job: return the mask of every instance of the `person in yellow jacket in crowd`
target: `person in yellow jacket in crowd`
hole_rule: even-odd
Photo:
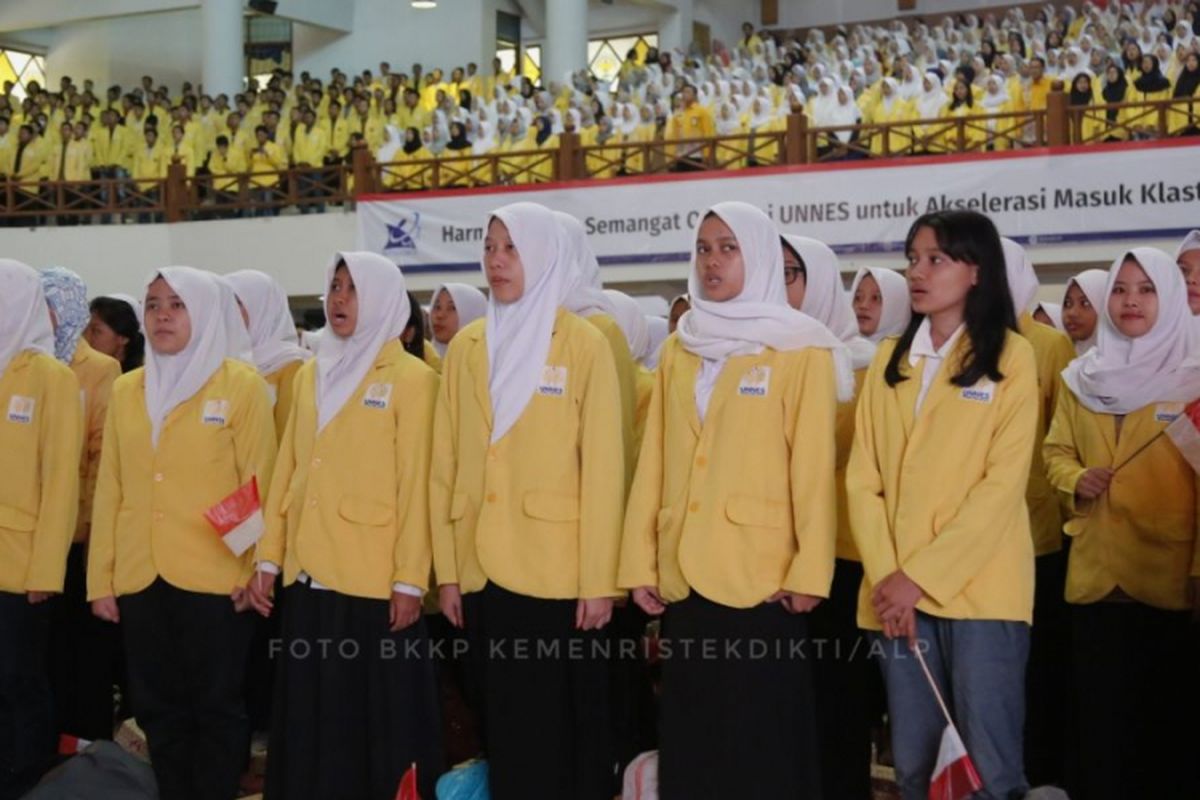
[[[1152,248],[1134,248],[1116,259],[1109,270],[1096,345],[1064,370],[1058,405],[1043,449],[1050,479],[1069,512],[1065,530],[1070,539],[1065,595],[1071,612],[1071,678],[1083,761],[1070,790],[1073,797],[1108,798],[1177,796],[1194,782],[1189,759],[1190,739],[1184,734],[1195,697],[1192,664],[1193,621],[1200,610],[1200,557],[1197,505],[1200,478],[1162,430],[1200,396],[1200,365],[1187,349],[1193,323],[1183,277],[1168,255]],[[1129,692],[1113,691],[1116,686],[1137,687]]]
[[[225,134],[216,136],[214,149],[208,167],[212,176],[213,186],[219,204],[231,202],[235,200],[240,191],[239,178],[249,170],[243,152],[239,149],[230,147],[229,139]]]
[[[1103,141],[1104,132],[1108,126],[1105,111],[1093,111],[1090,107],[1106,103],[1098,91],[1091,74],[1085,71],[1074,76],[1068,88],[1068,104],[1069,112],[1076,136],[1081,137],[1079,141],[1089,143]]]
[[[946,721],[913,649],[917,644],[977,768],[985,793],[995,797],[1022,796],[1029,786],[1023,770],[1024,674],[1033,604],[1034,550],[1025,498],[1037,428],[1037,367],[1032,346],[1016,332],[1017,321],[1007,285],[1003,248],[993,222],[974,211],[942,211],[919,217],[905,240],[913,317],[902,335],[881,345],[863,384],[856,415],[855,437],[846,477],[851,530],[866,572],[859,597],[859,625],[875,632],[871,652],[880,660],[887,692],[897,784],[905,797],[924,797],[929,790]]]
[[[1069,631],[1063,594],[1066,570],[1066,557],[1063,540],[1063,520],[1058,496],[1049,480],[1041,447],[1058,401],[1060,382],[1058,376],[1075,357],[1074,347],[1066,334],[1035,320],[1028,309],[1032,308],[1040,285],[1034,267],[1022,245],[1006,237],[1002,237],[1008,287],[1017,319],[1018,332],[1032,345],[1037,369],[1038,392],[1036,442],[1033,452],[1026,496],[1035,553],[1035,597],[1027,675],[1026,771],[1029,782],[1038,785],[1060,784],[1064,776],[1068,685]]]
[[[902,153],[912,146],[911,128],[892,125],[913,120],[913,108],[911,103],[899,96],[898,84],[894,78],[886,77],[880,81],[879,100],[873,105],[871,113],[865,120],[868,124],[890,126],[873,134],[870,143],[870,147],[872,155],[881,156]]]
[[[496,800],[533,797],[611,798],[615,792],[609,713],[610,666],[597,652],[616,599],[624,473],[618,382],[609,344],[594,326],[563,308],[568,277],[567,248],[560,225],[550,210],[530,202],[498,208],[488,220],[482,265],[491,290],[486,317],[461,330],[448,349],[435,417],[429,492],[434,561],[442,611],[472,642],[473,668],[481,671],[490,792]],[[511,650],[516,639],[556,649],[549,657],[522,658]]]
[[[166,149],[159,141],[157,128],[148,125],[142,134],[146,143],[135,152],[132,163],[131,172],[136,188],[146,196],[146,201],[138,204],[147,205],[161,201],[163,197],[164,180],[167,176],[168,162],[166,156]],[[150,214],[139,215],[139,221],[145,222],[150,220]]]
[[[1200,93],[1200,54],[1194,51],[1188,53],[1184,58],[1179,72],[1174,81],[1172,96],[1177,102],[1173,104],[1168,119],[1168,132],[1172,135],[1178,135],[1184,132],[1195,133],[1200,127],[1200,102],[1193,101]]]
[[[56,605],[52,635],[52,674],[54,683],[56,731],[91,740],[111,738],[113,727],[113,669],[117,646],[115,631],[91,615],[86,598],[86,544],[90,528],[92,504],[103,440],[102,435],[112,384],[121,374],[120,363],[90,347],[82,335],[91,321],[86,285],[77,274],[60,266],[41,271],[41,278],[54,332],[54,355],[60,362],[70,367],[78,382],[83,403],[83,434],[79,465],[79,510],[68,561],[63,600]]]
[[[409,165],[405,162],[426,162],[435,158],[424,145],[420,130],[410,127],[405,132],[403,145],[392,155],[390,163],[382,169],[382,181],[385,188],[403,191],[410,191],[427,188],[432,180],[432,174],[427,163]]]
[[[317,123],[324,129],[326,150],[322,157],[333,154],[342,159],[348,154],[352,129],[349,121],[342,113],[342,106],[340,102],[334,100],[329,103],[327,115]]]
[[[518,158],[524,170],[515,176],[514,183],[525,184],[546,182],[553,179],[555,170],[555,157],[553,151],[557,151],[559,144],[559,136],[553,133],[550,117],[543,115],[535,118],[526,135],[524,141],[515,147],[520,150],[540,152]]]
[[[145,367],[123,375],[112,387],[94,503],[88,567],[88,598],[97,617],[122,626],[134,713],[146,736],[159,791],[164,797],[234,797],[246,755],[245,745],[249,735],[242,690],[253,622],[243,588],[251,575],[252,554],[236,529],[226,541],[205,518],[206,512],[255,482],[266,493],[277,449],[267,388],[252,366],[235,359],[236,305],[226,301],[214,276],[186,267],[168,267],[155,272],[146,284],[145,323],[149,347]]]
[[[65,156],[63,160],[61,179],[73,182],[85,182],[91,180],[91,167],[93,159],[91,144],[87,135],[87,125],[82,122],[73,123],[63,123],[63,134],[65,145]]]
[[[10,180],[25,184],[36,182],[39,178],[48,159],[44,141],[37,137],[32,126],[23,123],[18,130],[17,140],[11,151],[11,159],[6,165],[6,173]],[[21,192],[30,193],[35,189],[31,186],[21,187]]]
[[[325,156],[329,153],[330,147],[327,128],[317,123],[316,112],[308,105],[301,110],[301,123],[295,128],[292,159],[294,166],[303,170],[323,167]],[[297,176],[299,195],[304,198],[318,197],[324,192],[321,172],[309,172],[301,171]],[[321,211],[325,206],[321,203],[304,203],[299,206],[302,214],[314,211]]]
[[[695,87],[687,83],[681,91],[683,108],[670,117],[665,137],[670,140],[699,139],[713,138],[716,134],[716,123],[710,110],[699,104]],[[674,152],[677,161],[674,170],[690,170],[703,168],[704,154],[703,144],[676,145]]]
[[[707,210],[698,229],[689,277],[692,307],[664,345],[624,527],[618,582],[647,614],[662,617],[662,639],[678,646],[663,664],[660,710],[659,785],[663,798],[714,796],[799,797],[817,780],[818,758],[810,669],[804,656],[787,654],[807,636],[808,613],[828,596],[834,569],[836,515],[833,429],[837,401],[851,399],[854,378],[842,343],[820,323],[788,306],[779,235],[774,223],[755,206],[726,201]],[[764,657],[732,657],[728,648],[748,638],[764,642]],[[711,732],[753,729],[771,732],[763,737],[713,737]],[[739,686],[736,704],[711,688],[720,685]],[[712,642],[705,652],[681,649],[684,640]]]
[[[251,188],[259,202],[265,204],[275,203],[278,199],[275,191],[281,180],[280,172],[286,170],[288,166],[286,157],[278,144],[270,140],[269,131],[265,125],[259,125],[255,130],[256,144],[250,155],[248,170],[250,176]],[[278,215],[280,209],[264,206],[255,215]]]
[[[361,798],[391,797],[404,772],[415,763],[422,796],[430,796],[442,767],[437,698],[420,599],[429,586],[431,560],[428,479],[438,376],[405,350],[397,340],[410,311],[403,276],[392,262],[374,253],[336,253],[326,271],[326,329],[316,358],[300,369],[267,505],[268,532],[258,547],[258,570],[247,586],[254,607],[264,615],[273,613],[272,588],[280,571],[284,594],[279,699],[274,708],[266,796],[317,800],[344,793]],[[309,658],[296,648],[324,638],[354,645],[326,658]]]
[[[52,596],[62,593],[71,541],[76,530],[82,426],[79,383],[69,367],[55,360],[55,337],[38,273],[27,265],[8,259],[0,259],[0,414],[0,453],[5,460],[5,480],[0,483],[0,676],[0,720],[6,729],[0,741],[0,792],[21,797],[49,766],[55,752],[54,709],[46,660]]]
[[[631,476],[636,466],[636,461],[644,435],[651,397],[655,380],[653,371],[645,366],[645,361],[650,355],[650,334],[648,322],[636,300],[623,292],[605,289],[604,293],[612,307],[613,318],[624,338],[631,358],[635,375],[635,402],[633,418],[633,446],[631,451],[634,462],[630,469]]]

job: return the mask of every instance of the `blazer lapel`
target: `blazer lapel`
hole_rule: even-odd
[[[675,360],[672,381],[672,389],[675,396],[675,402],[679,403],[694,434],[699,438],[701,427],[695,400],[695,385],[700,363],[700,357],[681,349]]]
[[[489,390],[489,375],[488,352],[485,334],[481,334],[474,342],[468,357],[468,369],[472,379],[474,393],[489,430],[493,427],[492,409]]]

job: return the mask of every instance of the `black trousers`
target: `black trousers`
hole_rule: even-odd
[[[829,598],[810,613],[808,622],[815,684],[818,740],[824,796],[830,800],[870,800],[872,795],[870,773],[872,723],[882,716],[883,692],[881,674],[869,658],[870,641],[857,625],[857,602],[863,575],[862,563],[837,559]]]
[[[57,732],[89,740],[112,739],[114,727],[114,685],[116,681],[115,663],[119,653],[120,631],[118,627],[95,617],[86,598],[86,544],[73,544],[68,555],[64,593],[54,600],[50,668]]]
[[[19,797],[49,764],[56,753],[52,702],[46,664],[51,611],[49,601],[32,606],[24,593],[0,592],[0,798]]]
[[[490,583],[481,591],[466,596],[465,623],[471,649],[471,665],[481,687],[490,793],[493,800],[611,800],[617,790],[616,763],[611,741],[609,642],[608,631],[579,632],[574,627],[577,600],[547,600],[520,595]]]
[[[738,610],[709,600],[693,591],[685,600],[668,605],[662,619],[662,683],[659,748],[659,795],[662,800],[723,800],[727,798],[783,798],[803,800],[821,797],[812,682],[806,615],[791,615],[776,602]]]
[[[1067,744],[1070,740],[1067,724],[1070,688],[1071,628],[1067,605],[1064,596],[1067,560],[1067,550],[1040,556],[1035,561],[1035,597],[1026,682],[1025,763],[1026,776],[1031,785],[1062,785],[1065,775]]]
[[[248,613],[236,614],[229,596],[186,592],[159,579],[143,591],[118,598],[135,715],[146,735],[161,800],[231,800],[235,798],[249,743],[249,727],[242,693],[253,621]]]
[[[1072,681],[1079,731],[1079,759],[1066,788],[1072,800],[1187,799],[1196,797],[1194,758],[1198,748],[1196,720],[1193,716],[1197,664],[1190,660],[1192,630],[1188,612],[1164,610],[1133,602],[1101,602],[1070,606],[1072,631]]]

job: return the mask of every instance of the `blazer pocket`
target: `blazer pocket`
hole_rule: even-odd
[[[1182,513],[1161,512],[1153,516],[1150,527],[1141,526],[1142,531],[1146,538],[1174,542],[1189,542],[1196,538],[1194,519],[1189,515]]]
[[[338,513],[343,519],[358,524],[369,526],[384,526],[392,522],[394,515],[392,505],[362,497],[350,495],[341,497],[338,507]]]
[[[785,504],[763,498],[740,495],[733,495],[725,503],[725,513],[729,521],[742,526],[768,528],[782,528],[788,524],[788,512]]]
[[[36,515],[12,506],[0,504],[0,528],[22,532],[32,532],[36,524]]]
[[[559,493],[540,491],[530,491],[525,494],[523,500],[523,509],[525,514],[531,518],[553,522],[568,522],[577,521],[580,517],[578,496]]]

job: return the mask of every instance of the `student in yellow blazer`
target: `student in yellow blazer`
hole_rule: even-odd
[[[1198,105],[1195,99],[1200,91],[1200,54],[1194,51],[1187,54],[1179,73],[1175,78],[1171,96],[1175,99],[1168,116],[1168,132],[1172,135],[1178,135],[1184,132],[1194,133],[1200,126],[1197,121]]]
[[[57,266],[41,273],[43,289],[50,310],[55,340],[54,357],[70,367],[79,383],[84,415],[83,439],[79,461],[79,511],[68,561],[64,595],[55,605],[51,657],[57,731],[91,740],[109,738],[113,729],[112,687],[115,679],[112,667],[117,653],[116,631],[91,615],[86,598],[86,542],[90,524],[92,500],[101,452],[103,428],[112,384],[122,374],[119,362],[92,349],[81,336],[90,321],[87,288],[81,278],[72,271]]]
[[[636,457],[640,451],[655,379],[652,371],[645,366],[645,362],[652,354],[649,324],[638,303],[634,298],[620,291],[605,289],[604,293],[612,305],[615,322],[625,339],[634,370],[633,444],[632,455],[635,462],[630,472],[636,467]]]
[[[1159,59],[1152,55],[1144,55],[1141,60],[1142,69],[1140,75],[1130,81],[1130,85],[1125,102],[1136,103],[1143,102],[1147,103],[1170,99],[1172,94],[1172,86],[1170,81],[1161,71]],[[1151,108],[1151,113],[1145,115],[1133,124],[1135,130],[1155,131],[1157,127],[1158,113]],[[1133,109],[1133,115],[1139,115],[1139,109]]]
[[[854,380],[844,345],[822,325],[788,307],[778,230],[765,214],[746,203],[724,202],[709,209],[698,230],[688,285],[693,305],[664,346],[624,526],[619,582],[646,613],[663,617],[662,636],[673,652],[663,661],[659,751],[660,796],[666,799],[724,796],[799,797],[819,793],[815,719],[808,661],[797,653],[807,634],[807,614],[828,595],[833,575],[836,527],[833,424],[838,400],[849,400]],[[728,647],[747,648],[750,638],[765,643],[766,657],[730,657]],[[719,655],[682,650],[683,640],[703,640]],[[714,736],[713,731],[768,730],[767,736]],[[737,703],[731,703],[715,686],[737,686]]]
[[[886,77],[880,82],[879,99],[871,106],[871,114],[867,118],[871,124],[900,123],[913,119],[913,108],[910,102],[899,96],[899,85],[894,78]],[[870,144],[871,153],[876,156],[895,155],[911,147],[912,141],[911,129],[906,127],[890,127],[885,130],[877,132],[871,137]]]
[[[897,780],[904,797],[926,796],[946,722],[910,646],[919,643],[990,797],[1020,796],[1028,788],[1023,772],[1024,674],[1033,601],[1034,552],[1025,497],[1037,423],[1037,369],[1031,345],[1019,335],[1006,280],[1003,247],[990,219],[969,210],[926,214],[914,223],[905,242],[913,317],[901,338],[884,342],[869,370],[859,398],[854,442],[846,477],[852,532],[866,571],[859,602],[859,624],[879,632],[871,650],[881,661],[888,697]]]
[[[205,512],[254,479],[265,492],[276,450],[270,403],[264,383],[251,366],[235,360],[230,340],[232,302],[226,300],[214,276],[188,267],[167,267],[154,273],[147,285],[144,315],[149,348],[146,367],[123,375],[112,388],[94,504],[88,568],[88,598],[97,617],[122,625],[135,716],[145,732],[160,793],[165,797],[232,797],[236,792],[249,734],[241,691],[253,623],[242,591],[251,571],[252,553],[235,554],[205,518]]]
[[[404,350],[398,338],[410,314],[403,277],[393,262],[373,253],[335,253],[325,275],[327,328],[316,358],[302,366],[296,380],[296,396],[281,445],[266,511],[268,530],[258,549],[258,572],[246,588],[257,611],[268,616],[275,577],[282,569],[284,593],[278,701],[274,705],[265,796],[316,800],[335,796],[391,800],[403,773],[415,762],[423,796],[430,796],[442,767],[435,685],[421,603],[432,569],[427,490],[433,411],[439,382],[432,370]],[[313,658],[302,650],[321,639],[343,643],[327,658]]]
[[[1135,248],[1115,260],[1109,271],[1096,346],[1063,371],[1064,384],[1044,450],[1051,480],[1070,513],[1065,532],[1071,537],[1066,586],[1072,626],[1072,675],[1082,760],[1071,796],[1106,798],[1177,796],[1195,781],[1189,763],[1190,739],[1178,732],[1193,723],[1189,715],[1195,699],[1194,664],[1191,653],[1195,616],[1200,607],[1200,550],[1197,546],[1199,478],[1162,430],[1200,395],[1200,361],[1189,350],[1189,329],[1194,325],[1182,276],[1168,255],[1152,248]]]
[[[444,359],[450,343],[456,334],[474,321],[484,316],[487,309],[487,298],[480,290],[470,285],[459,283],[446,283],[437,288],[432,297],[429,316],[431,324],[429,343],[438,355]]]
[[[68,367],[54,359],[55,339],[38,273],[20,262],[0,258],[0,414],[0,453],[5,463],[4,480],[0,482],[0,765],[0,792],[21,796],[49,765],[55,751],[54,710],[46,656],[52,609],[50,597],[63,592],[69,550],[76,524],[82,420],[79,383]]]
[[[1055,409],[1060,388],[1059,375],[1076,355],[1069,336],[1034,319],[1028,310],[1033,306],[1040,285],[1034,267],[1022,245],[1006,237],[1002,237],[1009,291],[1018,319],[1018,332],[1032,345],[1037,369],[1038,392],[1037,427],[1026,494],[1035,554],[1035,595],[1026,678],[1027,690],[1026,778],[1034,785],[1060,784],[1064,777],[1068,683],[1069,629],[1063,591],[1066,573],[1066,554],[1063,548],[1063,518],[1059,498],[1048,480],[1041,447]]]
[[[435,419],[430,494],[435,569],[443,612],[456,627],[464,627],[484,683],[483,706],[491,796],[497,800],[534,797],[611,798],[615,791],[609,731],[609,666],[601,651],[617,587],[624,471],[617,377],[609,345],[594,326],[562,308],[568,279],[567,244],[552,211],[529,202],[497,209],[488,222],[482,265],[491,290],[487,315],[458,333],[448,351]],[[523,658],[512,649],[518,640],[552,649],[548,658]],[[568,648],[577,648],[582,658],[567,658]]]
[[[789,305],[825,326],[848,350],[854,375],[854,395],[837,406],[834,429],[836,451],[834,476],[837,494],[836,565],[828,601],[816,608],[810,618],[810,635],[828,643],[828,648],[813,658],[821,765],[821,781],[826,797],[868,797],[870,793],[870,759],[872,716],[871,697],[880,693],[873,686],[878,674],[868,659],[864,638],[856,622],[857,599],[864,572],[850,531],[845,484],[845,472],[854,435],[854,420],[857,394],[877,348],[862,335],[848,295],[845,291],[837,255],[825,244],[809,237],[786,235],[781,237],[784,277]]]

